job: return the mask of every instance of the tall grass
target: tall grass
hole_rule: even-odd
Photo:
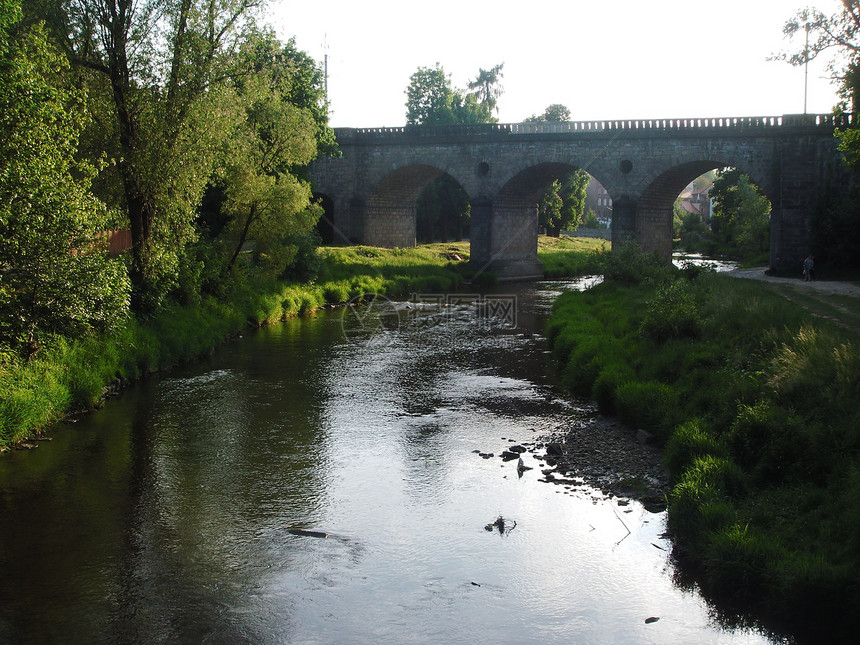
[[[568,293],[558,299],[546,332],[563,381],[574,392],[596,398],[601,410],[613,412],[634,426],[650,430],[665,449],[665,463],[675,484],[670,495],[669,526],[675,535],[677,556],[700,572],[700,584],[715,596],[738,599],[757,617],[801,634],[814,628],[820,637],[843,643],[853,631],[853,610],[860,602],[860,488],[860,358],[856,334],[787,300],[769,285],[705,272],[672,271],[649,266],[647,258],[637,257],[633,269],[614,270],[619,279],[609,280],[585,293]],[[808,606],[819,613],[810,621]]]

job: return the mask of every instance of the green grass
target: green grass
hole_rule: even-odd
[[[538,240],[538,256],[544,267],[544,276],[549,279],[601,273],[600,256],[611,249],[611,244],[606,240],[595,238],[579,238],[562,235],[557,238],[545,236],[540,236]]]
[[[623,281],[607,281],[585,293],[568,293],[559,298],[546,330],[562,381],[574,392],[596,398],[601,410],[613,412],[629,423],[652,432],[664,446],[665,462],[675,485],[670,495],[669,526],[675,536],[676,554],[696,572],[702,589],[715,596],[742,602],[744,608],[772,626],[789,628],[801,636],[812,633],[829,642],[845,642],[853,632],[853,610],[860,602],[860,454],[860,354],[853,318],[858,303],[838,297],[819,296],[804,299],[803,307],[774,285],[703,272],[640,268],[637,272],[620,271]]]

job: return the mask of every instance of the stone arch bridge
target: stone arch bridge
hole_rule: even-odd
[[[734,167],[749,175],[772,202],[770,266],[777,269],[795,268],[810,251],[810,216],[823,192],[843,189],[850,182],[834,137],[834,129],[851,124],[851,115],[793,115],[778,117],[761,117],[468,125],[357,129],[342,128],[335,131],[342,157],[318,159],[311,168],[317,195],[321,196],[338,241],[389,247],[414,246],[416,237],[416,199],[427,183],[446,172],[463,187],[471,202],[471,252],[474,269],[492,271],[504,279],[533,277],[542,274],[537,257],[537,202],[548,184],[576,168],[584,169],[605,187],[614,203],[611,234],[613,245],[632,238],[645,250],[671,256],[673,204],[684,187],[699,175],[716,168]]]

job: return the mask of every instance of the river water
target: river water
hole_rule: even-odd
[[[373,307],[332,310],[249,333],[219,349],[214,358],[138,384],[111,401],[101,411],[53,428],[50,444],[0,457],[0,643],[104,642],[109,643],[768,643],[759,632],[722,627],[699,594],[675,586],[663,513],[652,513],[634,501],[624,506],[588,486],[564,487],[543,481],[536,454],[524,453],[525,474],[517,477],[517,462],[479,456],[564,429],[583,411],[553,387],[540,330],[558,289],[572,284],[542,283],[489,296],[421,297],[410,303],[377,302]],[[501,516],[505,532],[485,529]],[[295,533],[298,529],[326,532],[326,538]]]

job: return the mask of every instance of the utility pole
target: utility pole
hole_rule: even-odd
[[[808,76],[809,54],[809,36],[810,26],[808,20],[805,25],[806,38],[805,43],[805,58],[804,81],[804,107],[803,112],[805,116],[807,113],[808,87]]]
[[[323,46],[324,50],[324,89],[327,102],[328,100],[328,55],[327,34],[325,34]]]

